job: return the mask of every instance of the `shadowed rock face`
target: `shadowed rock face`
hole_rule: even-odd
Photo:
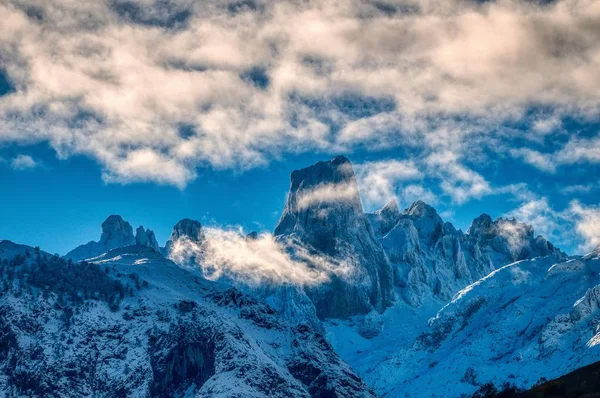
[[[179,221],[173,228],[171,235],[169,239],[166,243],[163,254],[168,257],[171,253],[174,243],[180,239],[184,238],[188,239],[193,242],[197,243],[201,243],[204,239],[204,235],[202,229],[201,223],[198,221],[185,218]]]
[[[122,247],[134,244],[135,240],[134,238],[132,226],[119,215],[110,215],[102,224],[102,234],[99,243],[107,247],[112,248]]]
[[[151,248],[156,251],[159,251],[159,246],[153,231],[149,229],[145,230],[143,226],[140,226],[136,231],[136,235],[135,239],[136,245],[146,246]]]
[[[294,171],[291,176],[290,190],[283,213],[275,229],[275,235],[281,242],[294,240],[299,244],[307,246],[328,257],[339,259],[348,259],[354,269],[348,277],[340,277],[332,275],[330,283],[312,288],[307,288],[306,292],[313,302],[319,318],[344,318],[352,315],[363,314],[375,309],[382,311],[393,302],[393,276],[391,267],[380,245],[375,238],[370,224],[363,211],[353,170],[349,161],[345,157],[339,156],[327,162],[320,162],[304,169]],[[293,243],[289,247],[293,252]]]

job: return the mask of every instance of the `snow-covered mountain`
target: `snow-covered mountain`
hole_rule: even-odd
[[[600,358],[600,249],[586,256],[573,258],[557,264],[552,257],[536,258],[515,262],[499,269],[459,292],[430,322],[430,326],[416,339],[412,351],[406,351],[395,360],[410,361],[411,367],[403,367],[403,373],[395,386],[388,389],[390,396],[406,396],[421,397],[426,387],[433,391],[446,391],[436,396],[458,396],[462,393],[471,393],[480,385],[489,382],[500,385],[507,380],[520,387],[530,387],[541,378],[554,378],[596,361]]]
[[[536,237],[532,227],[513,219],[478,216],[465,233],[442,219],[435,209],[419,200],[401,212],[394,199],[373,214],[364,214],[351,162],[342,156],[293,172],[286,204],[273,234],[215,234],[191,218],[177,222],[164,248],[160,248],[152,231],[140,226],[136,231],[118,215],[109,216],[102,226],[101,240],[77,247],[62,259],[28,246],[0,240],[0,389],[7,396],[141,396],[262,397],[266,396],[369,397],[375,392],[386,397],[470,396],[481,384],[512,382],[519,387],[531,387],[540,377],[554,378],[598,359],[600,343],[600,248],[585,256],[568,257],[540,235]],[[248,284],[239,268],[250,263],[250,271],[263,272],[255,258],[302,267],[303,282],[271,279],[259,286]],[[209,267],[237,267],[216,282],[205,280],[200,266],[214,250],[220,236],[225,238],[229,252],[243,244],[243,256],[253,257],[252,248],[263,251],[249,263],[220,250]],[[318,280],[305,282],[313,270]]]
[[[345,318],[352,315],[367,313],[374,310],[382,312],[394,302],[392,268],[380,244],[375,237],[370,223],[362,208],[355,176],[350,162],[345,157],[339,156],[330,161],[317,163],[312,166],[292,172],[290,187],[285,207],[273,234],[280,240],[292,242],[289,246],[292,251],[296,242],[328,257],[346,260],[352,264],[350,274],[345,276],[332,275],[329,283],[304,289],[314,304],[319,318]]]
[[[43,254],[17,258],[5,256],[1,263],[2,291],[0,298],[0,396],[27,396],[68,397],[81,396],[114,397],[162,396],[227,397],[370,397],[372,392],[335,353],[324,337],[307,326],[287,326],[271,307],[228,286],[205,280],[173,263],[151,248],[137,245],[114,249],[95,258],[92,263],[72,264],[60,258]]]
[[[416,202],[401,213],[393,200],[369,217],[394,268],[394,283],[399,289],[401,297],[411,306],[420,306],[429,296],[447,302],[458,290],[480,279],[499,267],[517,260],[542,256],[553,256],[557,258],[565,258],[564,254],[541,236],[535,237],[533,228],[513,219],[500,219],[493,221],[489,215],[484,214],[475,219],[466,234],[455,228],[450,222],[444,222],[433,208],[421,201]]]

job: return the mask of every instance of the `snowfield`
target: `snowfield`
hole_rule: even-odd
[[[405,307],[393,309],[383,315],[385,330],[378,336],[370,340],[360,337],[348,322],[327,322],[329,337],[336,349],[381,396],[398,397],[457,397],[464,393],[469,396],[482,384],[491,382],[499,386],[508,381],[522,388],[530,387],[543,377],[549,379],[560,376],[585,365],[598,361],[600,354],[600,250],[585,256],[572,258],[559,264],[551,257],[519,261],[500,268],[457,293],[451,301],[432,317],[425,328],[417,326],[432,307],[415,311]]]

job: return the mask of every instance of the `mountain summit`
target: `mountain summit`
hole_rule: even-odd
[[[291,173],[290,188],[285,207],[275,230],[276,237],[282,241],[295,241],[319,252],[324,256],[339,259],[346,259],[353,265],[349,276],[332,275],[330,283],[305,290],[313,302],[319,318],[344,318],[352,315],[363,314],[375,309],[381,312],[393,302],[392,284],[393,280],[392,269],[379,243],[374,236],[370,223],[362,209],[355,176],[350,161],[341,155],[329,161],[319,162],[312,166]]]
[[[99,242],[93,241],[77,247],[66,254],[65,258],[70,259],[76,262],[93,258],[103,254],[113,249],[134,245],[145,246],[149,247],[155,251],[159,251],[159,247],[154,232],[141,226],[136,230],[136,234],[134,237],[132,225],[123,219],[120,215],[110,215],[101,225],[102,230]]]

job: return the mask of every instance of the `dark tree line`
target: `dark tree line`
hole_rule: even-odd
[[[0,262],[0,278],[2,282],[0,289],[3,293],[11,290],[17,293],[22,290],[32,292],[36,290],[45,295],[52,293],[57,294],[57,306],[63,307],[70,303],[75,305],[80,304],[89,299],[100,300],[109,304],[113,310],[117,310],[122,299],[133,294],[133,288],[110,276],[107,271],[95,264],[83,262],[74,264],[71,260],[66,260],[58,255],[48,256],[40,254],[37,247],[33,255],[27,251],[25,255],[18,255],[9,260],[5,259]],[[137,287],[140,283],[138,275],[133,273],[130,277]]]

